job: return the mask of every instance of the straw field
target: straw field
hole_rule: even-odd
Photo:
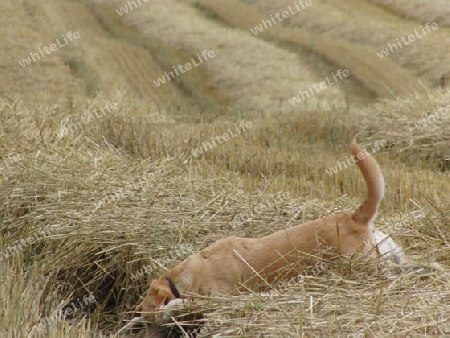
[[[381,140],[386,146],[373,153],[385,176],[386,192],[375,226],[400,244],[415,263],[399,266],[380,261],[356,261],[348,257],[316,262],[293,281],[279,281],[262,292],[251,290],[228,296],[197,297],[172,325],[180,338],[191,325],[200,325],[197,337],[439,337],[450,336],[450,209],[450,91],[450,34],[446,1],[313,0],[311,5],[255,35],[251,29],[293,5],[294,1],[180,0],[136,1],[136,7],[119,16],[118,10],[130,4],[120,1],[27,0],[0,4],[0,32],[6,42],[0,45],[0,240],[0,337],[143,337],[143,332],[120,331],[147,289],[149,281],[213,242],[230,235],[258,237],[299,223],[357,207],[367,192],[362,176],[355,166],[339,167],[349,156],[348,145],[355,134],[369,152]],[[376,53],[432,20],[439,27],[382,58]],[[289,99],[345,69],[351,74],[291,106]],[[203,51],[214,51],[214,56],[158,86],[154,83],[177,66],[198,61]],[[48,53],[43,48],[67,37],[77,31],[80,37]],[[41,51],[40,58],[23,67],[18,62]],[[203,313],[203,319],[192,323],[191,313]]]

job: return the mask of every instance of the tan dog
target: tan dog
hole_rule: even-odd
[[[244,238],[233,236],[218,241],[190,257],[167,272],[167,276],[153,280],[143,301],[136,307],[136,311],[141,312],[146,323],[146,337],[166,337],[156,323],[155,312],[171,301],[189,293],[202,295],[215,294],[231,294],[242,282],[248,287],[252,287],[264,280],[270,283],[276,278],[280,269],[290,264],[308,264],[301,255],[317,253],[320,248],[327,248],[340,255],[363,254],[373,257],[378,253],[374,248],[383,234],[379,232],[376,240],[371,224],[377,214],[378,208],[384,194],[384,180],[376,161],[364,152],[354,140],[350,146],[350,150],[365,179],[368,189],[367,200],[354,212],[344,212],[287,228],[261,238]],[[392,255],[398,263],[403,262],[398,248],[392,240],[384,246],[392,248]],[[296,275],[300,269],[294,269],[290,275]]]

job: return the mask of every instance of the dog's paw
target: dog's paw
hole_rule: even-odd
[[[184,308],[185,304],[185,300],[183,299],[178,298],[171,301],[166,305],[161,306],[158,310],[158,311],[155,315],[155,322],[157,325],[161,325],[169,323],[172,321],[172,317],[175,317],[180,314],[180,313]]]
[[[126,323],[116,334],[122,333],[121,332],[130,330],[132,333],[136,333],[143,329],[145,325],[143,317],[134,317],[133,319],[129,320],[125,320]]]

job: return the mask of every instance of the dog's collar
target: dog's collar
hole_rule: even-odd
[[[172,293],[175,297],[177,300],[177,298],[181,298],[181,296],[172,279],[167,276],[165,277],[169,284],[170,289]]]

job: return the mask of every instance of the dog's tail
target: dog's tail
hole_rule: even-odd
[[[354,213],[352,217],[357,222],[369,225],[376,217],[380,203],[384,195],[384,180],[377,162],[370,156],[358,145],[354,139],[350,146],[350,151],[362,173],[366,182],[368,191],[366,200],[364,202]]]

